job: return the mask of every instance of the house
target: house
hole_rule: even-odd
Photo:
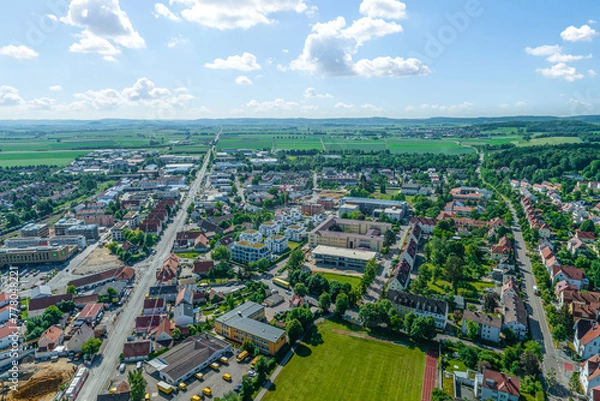
[[[89,323],[91,324],[96,322],[101,319],[104,308],[104,304],[93,303],[87,304],[79,314],[76,321],[81,322]]]
[[[591,395],[593,389],[600,390],[600,355],[596,354],[591,357],[582,363],[581,362],[580,378],[581,384],[585,395]]]
[[[600,325],[597,321],[581,319],[575,323],[575,332],[573,344],[576,352],[581,358],[586,360],[599,353],[600,353]]]
[[[565,281],[570,284],[576,286],[580,290],[585,287],[589,284],[589,280],[585,276],[584,270],[578,268],[566,266],[554,266],[552,270],[551,277],[552,283],[554,284],[558,281]]]
[[[54,351],[56,347],[62,345],[64,338],[64,331],[58,327],[54,325],[52,325],[45,331],[37,341],[38,345],[38,350],[37,348],[36,353],[50,352]]]
[[[140,316],[136,317],[135,328],[136,333],[147,333],[157,328],[163,319],[165,315],[151,315],[147,316]]]
[[[174,322],[176,327],[186,327],[195,323],[193,307],[191,304],[183,303],[179,303],[181,304],[176,305],[173,312],[174,318]]]
[[[388,287],[391,290],[401,291],[405,290],[408,286],[410,281],[410,275],[411,267],[407,260],[403,259],[394,267]]]
[[[52,295],[52,292],[50,287],[46,285],[42,285],[35,287],[30,290],[30,299],[35,299],[45,297]]]
[[[79,291],[87,290],[112,281],[124,281],[128,283],[132,282],[135,275],[135,270],[129,266],[124,266],[107,270],[70,281],[66,285],[72,285]]]
[[[235,241],[234,238],[229,235],[227,235],[221,238],[222,239],[217,240],[216,245],[219,246],[224,246],[231,250]]]
[[[575,235],[576,238],[580,240],[585,244],[593,244],[595,241],[595,234],[592,232],[585,232],[578,229],[577,228]]]
[[[153,351],[152,341],[138,341],[136,342],[128,342],[124,343],[123,348],[123,362],[127,363],[131,363],[145,360],[149,359],[149,356]]]
[[[508,328],[512,330],[520,340],[524,339],[528,329],[527,311],[521,298],[516,294],[508,293],[504,298],[504,321],[503,328]]]
[[[175,300],[179,292],[179,291],[176,285],[160,285],[156,286],[151,286],[148,293],[150,298],[159,297],[163,298],[167,303],[171,302],[175,302]]]
[[[214,261],[212,260],[203,260],[199,261],[195,261],[193,264],[193,273],[200,277],[204,277],[208,275],[209,271],[214,268]]]
[[[82,325],[78,328],[76,332],[66,344],[69,351],[80,352],[82,351],[82,347],[85,342],[91,338],[94,338],[94,329],[87,323]]]
[[[447,302],[440,300],[428,298],[419,295],[393,290],[388,290],[388,298],[401,317],[413,311],[417,316],[432,316],[435,322],[436,327],[443,330],[445,328],[447,321],[449,307]]]
[[[510,294],[514,295],[519,296],[519,290],[518,285],[515,278],[513,276],[509,276],[504,283],[501,290],[501,299],[503,303],[506,295]]]
[[[172,384],[177,384],[190,378],[196,373],[201,371],[223,356],[231,353],[231,345],[225,341],[221,340],[214,336],[206,333],[203,333],[198,335],[189,337],[179,345],[159,356],[154,360],[157,362],[159,377],[166,382]]]
[[[267,238],[265,243],[271,252],[276,254],[280,254],[284,252],[288,249],[288,239],[284,236],[276,234],[277,235],[272,235]]]
[[[480,400],[505,401],[519,401],[520,395],[520,380],[518,377],[507,375],[503,373],[492,370],[488,368],[481,374],[476,374],[475,387],[475,393]]]
[[[410,222],[411,225],[419,225],[423,233],[428,234],[432,234],[433,230],[437,224],[437,220],[430,218],[413,217]]]
[[[41,298],[31,299],[29,305],[28,314],[30,317],[40,315],[44,312],[44,310],[50,306],[54,305],[58,305],[64,301],[74,301],[74,294],[59,294],[57,295],[53,295]]]
[[[574,255],[582,253],[586,251],[586,247],[584,243],[578,238],[574,237],[567,241],[567,250],[572,254]]]
[[[512,251],[512,245],[510,241],[507,236],[504,236],[500,239],[498,244],[491,247],[491,257],[496,260],[500,260],[510,255]]]
[[[107,394],[101,394],[97,396],[96,401],[130,401],[130,394],[131,390],[129,385],[127,382],[123,381]]]
[[[467,310],[463,314],[462,332],[465,336],[468,332],[468,327],[467,322],[471,321],[475,323],[479,326],[479,330],[477,334],[482,340],[496,343],[500,343],[500,334],[502,326],[502,319],[496,316],[492,316],[481,312],[474,312]]]
[[[152,315],[159,315],[164,313],[165,305],[165,300],[162,298],[150,298],[144,300],[143,313],[145,316]]]
[[[157,272],[156,277],[157,281],[168,281],[172,279],[177,277],[179,262],[180,264],[180,257],[172,253],[163,263],[161,268]]]
[[[177,306],[183,303],[184,304],[193,305],[193,298],[194,300],[193,292],[188,288],[182,288],[179,292],[176,298],[175,302],[175,306]]]
[[[151,337],[158,343],[162,345],[168,346],[173,340],[173,336],[172,331],[175,327],[166,316],[163,316],[158,325],[151,330],[150,333]]]

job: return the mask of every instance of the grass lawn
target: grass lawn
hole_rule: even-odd
[[[337,274],[331,273],[321,273],[328,281],[331,280],[335,280],[341,283],[341,284],[348,283],[349,283],[354,287],[360,286],[360,277]]]
[[[292,250],[294,250],[301,245],[300,244],[299,242],[292,241],[288,241],[288,247]]]
[[[384,342],[354,337],[332,332],[333,329],[352,331],[342,324],[326,321],[318,326],[305,340],[274,383],[275,389],[266,394],[265,401],[337,401],[356,400],[399,401],[420,401],[425,362],[425,354],[420,348],[411,348]]]
[[[467,370],[467,368],[463,361],[462,361],[458,359],[449,359],[447,362],[446,368],[445,370],[449,372],[453,372],[457,371],[459,372],[463,372]]]
[[[176,252],[175,254],[181,258],[193,259],[203,254],[199,252]]]

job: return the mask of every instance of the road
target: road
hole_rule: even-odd
[[[509,200],[503,196],[504,199],[511,212],[513,219],[513,223],[511,227],[515,241],[515,255],[517,264],[522,274],[523,291],[526,295],[524,300],[528,315],[529,328],[532,339],[542,345],[543,361],[542,366],[545,379],[554,372],[556,376],[557,383],[552,390],[552,395],[548,394],[552,400],[554,395],[560,399],[568,395],[568,379],[564,374],[564,363],[573,363],[564,354],[557,352],[554,346],[551,332],[549,328],[541,298],[534,293],[535,279],[533,274],[531,261],[528,255],[525,241],[521,230],[518,224],[518,219],[516,211]],[[484,156],[483,151],[480,155],[480,162],[483,163]],[[480,167],[477,171],[481,179]],[[546,387],[545,380],[543,385]]]
[[[133,328],[135,320],[143,308],[143,302],[150,286],[155,283],[155,272],[170,253],[178,230],[182,228],[186,220],[187,214],[186,210],[204,181],[213,146],[206,156],[202,167],[194,181],[191,185],[188,193],[172,223],[167,228],[155,248],[156,253],[148,260],[136,265],[136,287],[126,304],[124,305],[117,324],[120,329],[109,333],[109,337],[104,341],[102,353],[102,367],[97,366],[91,370],[87,380],[78,397],[81,400],[95,400],[97,395],[108,391],[109,379],[113,372],[117,372],[122,347]],[[215,138],[216,144],[223,130]]]

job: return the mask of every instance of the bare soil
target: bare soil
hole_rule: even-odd
[[[68,363],[65,359],[61,359],[56,362],[51,362],[35,364],[25,364],[19,366],[22,375],[19,380],[18,391],[9,393],[5,399],[7,401],[50,401],[60,389],[61,384],[69,382],[75,371],[75,365]]]
[[[73,272],[73,274],[81,275],[85,275],[94,273],[123,265],[123,263],[105,247],[98,247],[85,258]]]

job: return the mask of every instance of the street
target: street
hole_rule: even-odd
[[[88,378],[78,397],[82,400],[94,400],[97,395],[108,391],[110,377],[117,372],[119,357],[125,343],[133,328],[135,320],[142,310],[145,296],[149,289],[155,282],[155,271],[159,268],[170,253],[177,232],[184,225],[187,215],[186,210],[204,180],[213,147],[207,153],[202,167],[195,180],[191,185],[188,193],[172,222],[163,233],[160,240],[154,248],[156,253],[146,261],[136,266],[136,282],[135,289],[124,306],[117,323],[119,328],[110,332],[102,347],[102,368],[97,366],[91,370]],[[215,145],[222,131],[216,136]]]

